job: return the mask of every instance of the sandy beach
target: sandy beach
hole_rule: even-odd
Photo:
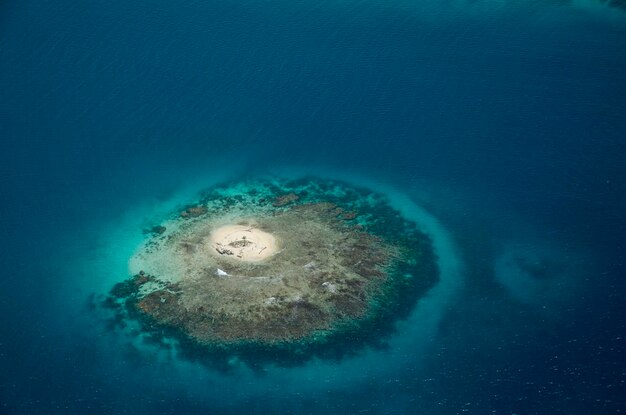
[[[230,257],[237,260],[252,262],[262,261],[274,255],[279,250],[277,239],[271,234],[257,229],[253,226],[235,225],[226,225],[214,230],[209,237],[209,248],[212,253],[219,256]]]

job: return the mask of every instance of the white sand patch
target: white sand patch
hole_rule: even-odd
[[[227,256],[234,259],[243,261],[254,262],[261,261],[271,257],[279,251],[277,239],[272,234],[259,230],[252,226],[242,225],[227,225],[216,229],[211,233],[208,244],[211,253],[220,256]]]

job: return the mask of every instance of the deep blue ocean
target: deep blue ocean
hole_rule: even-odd
[[[0,414],[609,414],[626,412],[626,10],[593,0],[367,0],[117,1],[25,1],[0,3]],[[223,373],[146,348],[128,346],[122,334],[108,331],[89,310],[89,298],[125,278],[126,262],[142,237],[141,229],[199,190],[221,180],[269,174],[293,176],[304,172],[327,177],[342,177],[386,189],[434,235],[445,276],[394,334],[387,350],[368,350],[339,362],[314,361],[294,368],[269,368],[263,373]]]

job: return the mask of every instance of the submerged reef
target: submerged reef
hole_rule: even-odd
[[[166,346],[175,338],[179,355],[207,362],[212,366],[225,369],[240,361],[257,368],[269,361],[283,365],[301,363],[313,357],[338,359],[355,353],[365,346],[383,347],[397,320],[407,317],[417,302],[438,280],[436,260],[429,237],[420,231],[415,223],[401,216],[384,195],[336,181],[307,178],[298,180],[259,180],[230,183],[204,191],[197,200],[173,213],[169,219],[144,231],[146,238],[130,260],[130,278],[115,285],[101,302],[109,311],[113,327],[126,327],[133,323],[142,338]]]

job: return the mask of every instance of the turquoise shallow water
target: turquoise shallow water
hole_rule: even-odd
[[[102,352],[109,359],[117,361],[128,358],[128,343],[133,342],[144,364],[150,362],[161,362],[158,368],[147,366],[137,380],[174,393],[184,393],[193,396],[195,401],[217,408],[246,404],[249,400],[260,400],[279,408],[306,394],[323,394],[331,381],[340,389],[353,389],[373,378],[391,378],[406,365],[407,357],[412,356],[415,365],[420,366],[429,341],[434,335],[444,312],[444,307],[449,304],[460,288],[462,264],[450,235],[434,218],[404,195],[388,187],[365,180],[351,177],[355,184],[362,185],[384,192],[392,199],[394,206],[409,218],[419,223],[421,229],[433,238],[433,243],[439,257],[441,270],[440,283],[422,300],[409,319],[400,323],[399,334],[390,339],[389,350],[364,351],[354,358],[347,358],[340,361],[324,361],[316,360],[295,368],[275,368],[270,365],[265,366],[261,376],[233,359],[233,373],[227,374],[219,373],[204,367],[198,362],[191,362],[174,358],[157,347],[151,347],[132,337],[132,333],[119,334],[104,342]],[[121,281],[128,273],[127,261],[144,237],[136,238],[137,230],[141,228],[146,211],[143,210],[127,222],[130,228],[128,233],[119,230],[121,223],[117,221],[116,233],[86,236],[100,238],[101,248],[98,254],[80,264],[72,264],[69,270],[85,270],[77,274],[79,278],[68,281],[73,290],[84,285],[81,291],[86,294],[94,292],[95,283],[84,276],[89,274],[109,277],[98,282],[106,293],[116,282]],[[211,384],[219,385],[217,396],[209,392],[206,387]],[[160,378],[164,366],[169,373],[165,379]],[[181,203],[188,202],[189,197],[183,199],[173,198]],[[60,308],[67,311],[66,298]],[[342,178],[342,174],[336,173],[333,178]],[[297,177],[293,170],[288,177]],[[84,308],[80,307],[74,311],[84,312]]]
[[[14,3],[0,5],[0,210],[2,295],[0,301],[0,413],[381,413],[611,414],[624,409],[624,252],[626,92],[626,17],[622,10],[591,1],[309,2],[248,1],[233,3],[93,2]],[[342,362],[316,361],[304,366],[224,375],[144,345],[129,346],[126,336],[110,332],[88,308],[90,294],[104,292],[127,274],[127,260],[143,237],[141,231],[214,182],[269,174],[293,177],[310,173],[365,185],[390,195],[395,205],[434,238],[443,279],[400,326],[386,351],[366,351]]]

